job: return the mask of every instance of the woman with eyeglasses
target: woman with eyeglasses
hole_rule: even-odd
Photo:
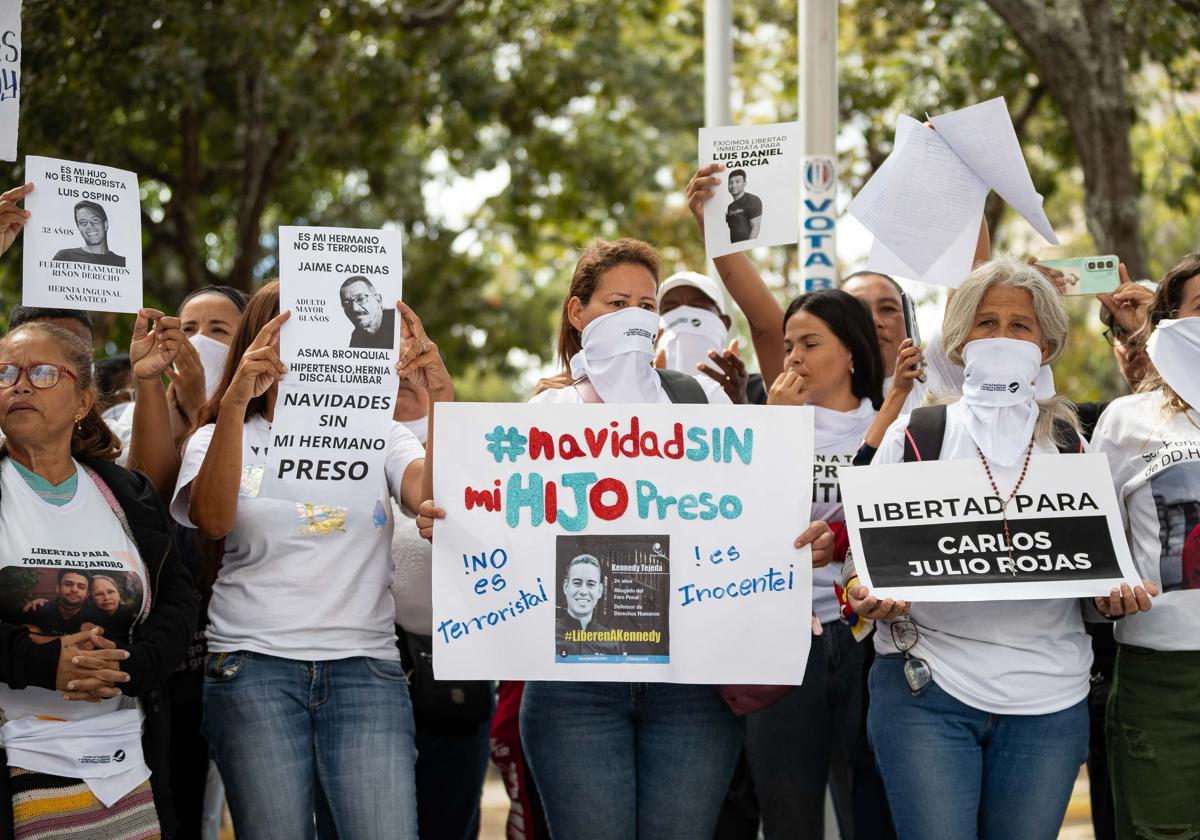
[[[852,561],[842,570],[850,605],[859,616],[876,621],[876,659],[871,671],[868,727],[900,840],[1055,839],[1088,744],[1087,698],[1092,655],[1079,599],[924,604],[876,598],[854,577]],[[956,458],[976,463],[980,476],[1001,500],[1018,493],[1034,456],[1082,451],[1074,408],[1047,388],[1048,366],[1063,353],[1070,327],[1057,290],[1035,268],[1003,256],[975,268],[946,308],[943,335],[949,359],[965,368],[962,396],[898,419],[886,433],[873,464]],[[1083,602],[1108,620],[1148,608],[1157,588],[1149,584]],[[931,432],[937,413],[945,419],[941,436]]]
[[[1123,840],[1180,833],[1200,825],[1200,810],[1195,793],[1200,780],[1200,353],[1200,252],[1182,257],[1164,276],[1150,305],[1147,325],[1136,338],[1144,343],[1154,367],[1135,394],[1114,401],[1099,419],[1092,446],[1107,455],[1134,559],[1138,572],[1162,588],[1151,613],[1128,617],[1114,627],[1118,647],[1107,721],[1109,762],[1114,793],[1117,836]]]
[[[175,827],[165,771],[168,755],[166,708],[160,689],[182,659],[195,622],[196,602],[171,535],[167,513],[147,478],[114,465],[120,445],[98,414],[90,346],[67,330],[41,321],[20,326],[0,340],[0,527],[0,742],[9,768],[3,779],[12,807],[0,809],[0,835],[18,838],[96,837],[111,840],[170,835]],[[108,599],[91,597],[118,573],[127,582],[128,616],[117,626],[108,621]],[[149,333],[157,354],[168,354],[181,335],[171,328]],[[44,600],[34,620],[17,606],[27,595]]]

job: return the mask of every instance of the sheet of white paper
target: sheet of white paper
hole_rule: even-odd
[[[1003,96],[956,111],[929,118],[937,132],[971,170],[1029,222],[1042,237],[1052,244],[1060,244],[1044,212],[1042,196],[1036,192]]]
[[[301,502],[342,505],[370,509],[379,497],[397,385],[394,367],[401,335],[395,305],[402,292],[401,231],[287,226],[279,228],[280,268],[280,307],[293,313],[281,329],[279,355],[289,369],[281,383],[275,410],[270,454],[262,494]]]
[[[705,234],[707,255],[711,258],[750,249],[754,247],[796,244],[799,238],[801,148],[798,122],[781,124],[703,128],[699,132],[699,159],[701,167],[719,161],[727,168],[715,175],[722,180],[715,193],[705,204]],[[730,190],[729,175],[739,171],[743,174],[735,186],[736,196]]]
[[[893,150],[867,182],[852,199],[846,210],[873,233],[880,224],[884,201],[894,169],[894,161],[897,153],[906,143],[915,127],[919,127],[920,123],[908,116],[902,115],[898,119],[893,146]]]
[[[962,283],[972,270],[980,223],[977,217],[968,221],[959,235],[949,247],[924,274],[919,273],[906,264],[877,239],[873,242],[866,266],[868,270],[956,289]]]
[[[921,275],[926,274],[963,232],[965,220],[979,220],[989,188],[977,177],[933,130],[920,125],[915,127],[903,146],[890,157],[892,165],[874,234],[900,259]]]
[[[34,184],[34,189],[23,201],[30,214],[23,236],[22,304],[26,306],[134,313],[142,307],[142,273],[140,192],[136,173],[110,167],[29,155],[25,160],[25,180]]]
[[[0,0],[0,159],[15,161],[17,150],[20,86],[21,44],[21,0]]]

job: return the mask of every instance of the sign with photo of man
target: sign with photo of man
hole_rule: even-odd
[[[25,230],[22,303],[28,306],[136,313],[142,306],[141,218],[139,185],[136,173],[113,168],[33,156],[26,157],[26,180],[35,186],[23,202],[31,215]]]

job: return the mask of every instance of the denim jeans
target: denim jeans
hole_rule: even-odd
[[[346,840],[417,840],[414,725],[405,676],[399,661],[358,658],[316,662],[283,659],[250,652],[209,653],[205,665],[204,725],[212,758],[220,768],[238,840],[304,840],[316,836]]]
[[[841,620],[824,624],[822,636],[813,637],[803,683],[777,702],[747,717],[746,753],[762,818],[763,836],[768,840],[822,836],[827,786],[831,787],[842,837],[853,837],[851,780],[848,759],[855,747],[862,712],[864,650]]]
[[[744,727],[712,686],[669,684],[530,682],[525,687],[520,719],[522,745],[541,798],[552,839],[565,840],[692,840],[711,836],[742,745]]]
[[[882,775],[899,840],[1055,840],[1058,836],[1072,788],[1088,750],[1088,714],[1086,698],[1062,711],[1040,715],[1000,715],[977,710],[950,696],[933,681],[914,697],[903,676],[903,656],[877,656],[869,680],[871,702],[868,717],[868,729]]]

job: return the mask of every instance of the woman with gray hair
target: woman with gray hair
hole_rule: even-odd
[[[1088,741],[1087,698],[1092,654],[1078,599],[916,604],[873,597],[857,579],[849,561],[843,573],[850,605],[858,615],[879,622],[875,636],[877,658],[871,671],[868,726],[899,837],[932,840],[1056,838]],[[1014,496],[1028,473],[1031,456],[1081,451],[1077,417],[1069,403],[1053,394],[1048,368],[1065,349],[1070,326],[1056,289],[1034,268],[1005,256],[980,265],[965,281],[947,307],[942,333],[949,358],[965,370],[962,396],[898,419],[886,433],[873,464],[939,459],[972,459],[999,499]],[[1107,619],[1150,608],[1149,593],[1124,587],[1093,604]]]

